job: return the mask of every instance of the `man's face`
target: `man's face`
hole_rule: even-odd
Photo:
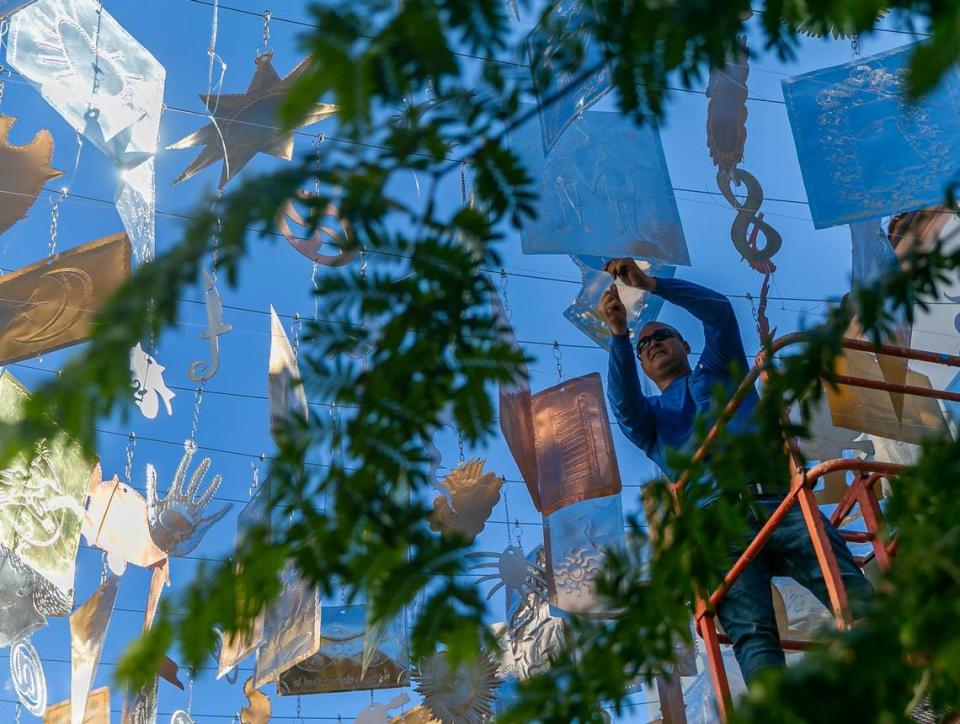
[[[644,373],[652,380],[656,382],[682,371],[690,369],[687,357],[690,351],[689,346],[671,326],[657,322],[651,322],[643,327],[638,336],[638,342],[662,330],[661,337],[667,333],[673,334],[665,339],[651,339],[638,356]]]

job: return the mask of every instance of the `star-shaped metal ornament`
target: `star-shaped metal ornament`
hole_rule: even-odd
[[[224,161],[219,185],[221,189],[258,153],[264,153],[286,160],[291,160],[293,149],[293,129],[285,130],[281,127],[278,109],[283,98],[294,83],[309,67],[310,58],[303,60],[282,80],[272,65],[272,54],[268,53],[257,58],[255,73],[246,92],[241,94],[200,95],[210,112],[211,122],[202,128],[168,147],[168,151],[203,145],[204,149],[174,182],[175,184],[190,178],[203,169],[219,160]],[[309,125],[330,116],[336,112],[336,106],[329,104],[317,104],[297,124],[297,128]]]

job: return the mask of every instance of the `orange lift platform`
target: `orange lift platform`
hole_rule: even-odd
[[[800,506],[828,590],[832,613],[839,630],[850,627],[846,591],[824,527],[814,489],[821,477],[834,471],[851,471],[855,476],[829,520],[836,527],[858,505],[867,531],[839,531],[846,542],[871,543],[873,556],[857,560],[862,567],[868,558],[874,558],[882,571],[888,567],[895,552],[896,540],[886,542],[882,534],[883,518],[875,488],[882,479],[892,480],[906,466],[858,459],[832,459],[806,469],[795,438],[785,438],[784,443],[791,479],[789,490],[782,501],[727,573],[719,587],[705,600],[697,600],[694,614],[696,629],[704,644],[710,677],[721,721],[726,722],[731,711],[731,695],[720,647],[721,643],[729,643],[729,639],[718,632],[715,620],[716,608],[726,593],[751,560],[756,556],[793,506]],[[766,378],[767,352],[762,352],[694,456],[695,462],[703,459],[756,380]],[[864,340],[844,339],[841,346],[845,349],[960,368],[960,357],[885,345],[878,347]],[[838,385],[881,390],[890,393],[960,402],[960,393],[845,375],[837,375]],[[773,354],[805,340],[804,333],[794,333],[779,338],[772,343],[770,350]],[[807,650],[812,642],[796,640],[781,640],[784,650]],[[674,499],[689,479],[685,472],[673,485]]]

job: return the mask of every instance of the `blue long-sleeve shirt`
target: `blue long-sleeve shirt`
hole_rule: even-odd
[[[728,395],[732,395],[749,368],[735,314],[728,299],[705,287],[679,279],[657,278],[656,295],[686,310],[703,323],[705,345],[699,361],[689,374],[675,380],[658,396],[647,397],[642,393],[634,349],[628,335],[614,335],[610,349],[608,385],[608,398],[622,432],[673,480],[678,476],[667,464],[668,449],[683,450],[691,443],[694,420],[697,414],[708,411],[712,404],[712,393],[717,384],[723,385]],[[751,415],[758,401],[756,390],[750,390],[726,428],[732,432],[745,431],[751,427]],[[736,376],[730,371],[734,363],[740,372]]]

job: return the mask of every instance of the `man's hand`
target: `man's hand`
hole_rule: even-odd
[[[649,292],[656,292],[656,279],[643,271],[634,259],[628,258],[620,258],[607,261],[602,269],[628,286],[645,290]]]
[[[620,298],[616,285],[611,285],[609,289],[602,295],[599,305],[599,310],[603,318],[611,330],[614,335],[625,335],[628,333],[626,309]]]

